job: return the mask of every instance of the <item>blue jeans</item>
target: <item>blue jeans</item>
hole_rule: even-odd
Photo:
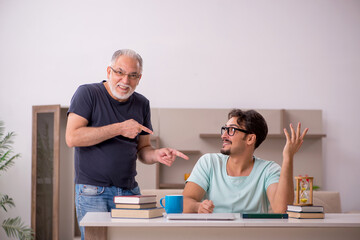
[[[114,196],[123,195],[140,195],[140,188],[136,187],[132,189],[125,189],[113,186],[109,187],[105,187],[97,186],[82,184],[75,184],[75,201],[78,224],[87,212],[110,212],[112,208],[115,208],[115,205],[113,201]],[[79,226],[81,233],[81,239],[84,240],[85,235],[85,231],[84,227]]]

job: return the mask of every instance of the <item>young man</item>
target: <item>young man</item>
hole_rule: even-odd
[[[278,213],[285,213],[288,204],[292,204],[294,196],[293,181],[293,161],[294,155],[299,149],[308,130],[306,128],[301,135],[299,122],[296,132],[290,123],[291,136],[285,128],[286,144],[283,150],[283,162],[281,168],[276,162],[259,159],[253,155],[256,148],[265,140],[268,130],[265,119],[257,112],[253,110],[245,111],[238,109],[233,109],[228,116],[228,121],[225,126],[221,128],[221,136],[223,143],[221,150],[221,154],[206,154],[199,159],[186,183],[183,193],[184,197],[184,212],[202,213],[223,212],[268,212],[270,203],[273,212]]]
[[[174,149],[167,148],[153,149],[150,143],[150,135],[152,130],[149,101],[135,90],[142,76],[142,58],[135,51],[126,49],[115,52],[107,69],[107,76],[108,80],[98,83],[82,85],[77,90],[72,99],[68,113],[68,119],[66,133],[66,142],[69,147],[75,147],[75,200],[78,222],[82,219],[86,212],[93,212],[108,211],[115,206],[112,198],[116,195],[133,195],[140,194],[140,190],[135,180],[136,172],[136,162],[137,158],[145,164],[153,164],[159,162],[166,165],[171,166],[177,156],[188,159],[186,155]],[[84,230],[81,226],[82,240],[84,237]]]

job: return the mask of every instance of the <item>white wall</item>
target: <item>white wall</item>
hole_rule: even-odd
[[[151,99],[152,107],[193,108],[228,108],[232,107],[251,108],[323,109],[325,130],[327,136],[324,140],[324,185],[321,189],[340,191],[343,211],[360,210],[359,202],[360,196],[356,175],[360,169],[358,136],[360,132],[359,124],[360,114],[358,110],[360,83],[360,1],[326,0],[284,1],[194,0],[140,0],[136,1],[102,0],[82,0],[42,1],[0,0],[0,120],[5,121],[7,130],[17,132],[15,151],[21,153],[22,158],[16,161],[16,165],[0,176],[0,191],[13,197],[17,206],[5,216],[21,216],[25,222],[30,224],[31,180],[31,105],[58,104],[68,106],[71,98],[78,85],[85,83],[98,82],[106,77],[105,70],[112,53],[119,48],[131,48],[137,50],[144,58],[144,73],[138,91]]]

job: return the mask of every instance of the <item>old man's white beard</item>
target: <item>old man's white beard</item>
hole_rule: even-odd
[[[114,86],[111,84],[109,84],[110,89],[114,97],[115,97],[120,100],[126,100],[134,93],[135,89],[134,90],[131,86],[120,83],[119,83],[115,86]],[[129,92],[124,95],[119,94],[116,90],[116,86],[117,88],[118,86],[125,87],[129,88]]]

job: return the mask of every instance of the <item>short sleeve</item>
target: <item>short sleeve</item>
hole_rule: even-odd
[[[151,115],[150,104],[148,100],[146,103],[145,110],[145,114],[144,121],[142,125],[150,129],[151,130],[153,130],[151,120]],[[150,133],[143,131],[139,134],[142,135],[150,135],[148,134]]]
[[[208,191],[210,184],[212,168],[211,166],[211,162],[208,156],[211,156],[209,155],[204,155],[198,160],[193,169],[187,181],[188,182],[193,182],[197,184],[201,187],[206,191]]]
[[[279,182],[280,175],[281,169],[281,168],[277,163],[273,162],[270,162],[272,163],[268,165],[266,170],[267,172],[265,182],[265,190],[267,190],[267,189],[271,184]]]
[[[78,87],[71,100],[70,105],[68,112],[68,114],[71,112],[81,116],[90,121],[92,112],[92,108],[93,104],[92,103],[92,99],[90,89],[84,85],[83,85]]]

